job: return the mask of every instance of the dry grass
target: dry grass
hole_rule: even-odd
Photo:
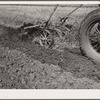
[[[18,5],[20,6],[12,5],[14,6],[10,5],[0,5],[0,23],[3,24],[14,25],[19,25],[23,23],[24,22],[34,22],[34,20],[40,19],[44,20],[48,20],[48,19],[54,8],[54,6],[22,6]],[[95,6],[92,6],[94,7],[84,7],[80,8],[71,15],[76,18],[80,23],[86,15],[91,11],[99,7]],[[72,10],[76,8],[77,7],[71,7],[66,6],[62,7],[58,7],[58,8],[51,20],[52,22],[56,22],[59,16],[64,17],[62,16],[67,16]]]
[[[18,5],[20,6],[12,5],[0,5],[0,24],[8,25],[13,27],[15,26],[19,26],[23,24],[25,22],[30,23],[34,23],[34,21],[39,20],[43,20],[47,21],[54,8],[54,6],[26,6]],[[83,19],[87,14],[93,10],[98,8],[97,5],[93,5],[85,7],[87,6],[85,4],[84,7],[80,8],[71,15],[73,17],[77,20],[79,24],[80,24]],[[62,6],[58,7],[58,8],[54,14],[51,20],[52,23],[54,23],[58,21],[59,16],[64,17],[66,16],[72,11],[76,8],[76,4],[75,6],[65,5],[66,6]],[[75,43],[74,38],[70,39],[69,43],[67,43],[67,45],[63,43],[58,44],[58,48],[62,48],[60,45],[60,44],[64,46],[63,47],[65,47],[71,45],[73,47],[77,47],[74,45],[79,45],[79,43]],[[71,35],[70,37],[72,37]]]

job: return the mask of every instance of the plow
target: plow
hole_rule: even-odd
[[[22,30],[22,34],[19,35],[22,36],[23,39],[24,37],[32,39],[32,41],[37,42],[38,40],[39,45],[44,47],[47,48],[51,48],[53,45],[55,41],[54,42],[54,37],[53,37],[56,33],[57,35],[60,39],[61,40],[65,40],[67,36],[67,34],[69,34],[73,33],[73,32],[78,30],[78,28],[79,24],[77,20],[76,20],[72,17],[69,16],[80,7],[83,5],[81,5],[75,9],[65,17],[61,18],[62,17],[59,17],[57,23],[56,21],[55,25],[52,25],[52,23],[50,21],[52,17],[56,11],[59,6],[60,5],[56,5],[53,11],[50,15],[50,16],[46,22],[41,23],[41,22],[38,24],[32,25],[34,24],[28,24],[24,23],[20,28]]]
[[[65,17],[59,17],[59,18],[55,24],[53,25],[51,22],[52,17],[56,11],[59,6],[60,5],[55,5],[54,9],[47,21],[43,22],[40,22],[35,24],[25,23],[20,27],[21,33],[19,36],[23,40],[25,40],[30,39],[32,42],[37,43],[41,46],[45,47],[46,49],[48,48],[52,48],[55,42],[54,35],[56,34],[59,38],[61,41],[65,41],[68,35],[68,34],[72,34],[76,31],[79,32],[80,38],[80,49],[82,53],[83,55],[83,53],[88,57],[95,61],[100,63],[100,9],[98,9],[94,10],[87,15],[83,20],[81,23],[81,25],[79,25],[78,21],[74,18],[69,16],[78,9],[84,5],[82,4],[77,7]]]

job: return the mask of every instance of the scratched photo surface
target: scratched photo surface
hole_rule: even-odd
[[[100,64],[95,62],[99,62],[99,57],[96,60],[94,54],[92,58],[92,56],[87,53],[84,52],[84,48],[82,49],[80,45],[81,39],[80,33],[81,34],[79,30],[83,20],[92,11],[99,9],[99,5],[97,4],[81,4],[51,5],[15,5],[16,4],[12,5],[1,4],[0,7],[0,89],[99,89],[100,87]],[[96,23],[94,26],[92,25],[94,29],[91,29],[91,34],[95,33],[99,33],[99,22],[96,21]],[[97,40],[94,47],[91,42],[91,46],[94,48],[97,46]],[[98,49],[93,49],[94,50],[99,54],[99,53]],[[95,39],[98,40],[98,45],[100,44],[99,39]],[[83,38],[85,37],[83,34]],[[87,21],[84,22],[87,23]],[[96,27],[97,30],[95,30]]]

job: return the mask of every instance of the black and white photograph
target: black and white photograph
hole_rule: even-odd
[[[39,89],[61,89],[65,90],[70,89],[100,89],[100,4],[51,4],[0,4],[0,89],[30,89],[34,90]]]

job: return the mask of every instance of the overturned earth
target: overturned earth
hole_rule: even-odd
[[[51,89],[99,89],[100,87],[100,65],[99,65],[95,63],[90,59],[84,56],[82,56],[79,48],[71,48],[67,46],[65,46],[62,48],[60,48],[62,44],[57,45],[57,47],[47,49],[31,42],[29,41],[22,41],[19,37],[18,39],[18,35],[20,32],[17,28],[7,27],[9,26],[0,25],[0,88],[3,89]]]

